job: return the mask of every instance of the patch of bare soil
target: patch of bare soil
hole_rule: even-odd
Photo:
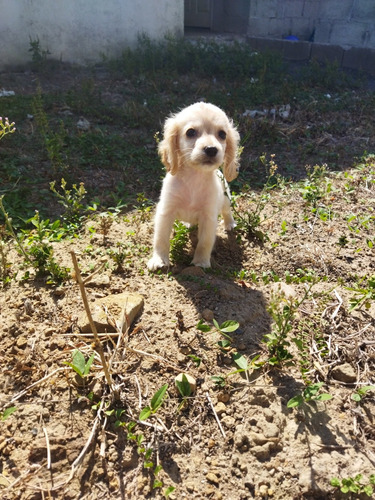
[[[21,279],[26,270],[22,258],[12,246],[6,258],[19,273],[0,294],[0,357],[2,374],[0,388],[0,497],[5,500],[162,498],[168,487],[175,487],[169,499],[339,499],[341,494],[329,484],[332,477],[343,479],[362,474],[361,485],[368,485],[375,468],[374,389],[353,399],[363,387],[375,384],[374,287],[369,281],[374,274],[375,166],[373,159],[359,169],[313,178],[299,185],[285,183],[266,193],[243,195],[236,200],[237,215],[245,217],[261,208],[259,229],[266,237],[263,242],[248,237],[242,227],[227,235],[220,226],[210,271],[188,266],[193,251],[194,237],[168,272],[153,275],[145,269],[152,245],[153,219],[136,210],[115,218],[105,238],[100,232],[100,218],[93,216],[76,239],[53,244],[56,262],[72,269],[71,251],[75,251],[84,280],[94,273],[85,288],[92,311],[98,299],[125,292],[138,293],[144,298],[144,308],[126,333],[100,337],[116,393],[109,389],[98,353],[83,384],[67,364],[77,348],[88,358],[94,351],[94,337],[80,332],[77,319],[85,310],[78,284],[72,278],[59,287],[48,286],[42,278]],[[274,320],[285,308],[292,307],[287,349],[294,363],[272,366],[264,335],[277,332]],[[331,394],[332,399],[306,401],[296,409],[287,407],[288,400],[302,393],[307,385],[323,382],[321,392]],[[217,342],[224,339],[213,327],[213,317],[219,324],[230,319],[239,322],[229,349],[220,349]],[[196,379],[196,390],[183,402],[173,382],[179,373],[187,373]],[[164,384],[169,384],[163,403],[146,421],[139,421],[140,413]],[[35,92],[35,83],[18,74],[6,83],[26,94]],[[250,363],[246,372],[238,372],[232,358],[238,352]],[[118,272],[110,253],[122,251],[125,255],[122,272]],[[365,296],[370,296],[351,312],[351,299]],[[208,333],[196,328],[201,319],[212,328]],[[67,86],[74,85],[74,73],[68,73],[63,81]],[[82,173],[87,186],[93,172]],[[352,157],[343,158],[340,168],[352,162]],[[336,142],[334,136],[325,136],[329,144]],[[108,317],[117,316],[117,311],[107,310]],[[50,90],[63,83],[50,82]],[[5,412],[10,408],[17,408],[9,417]],[[109,180],[104,172],[98,183]]]
[[[1,321],[2,411],[14,405],[18,410],[0,423],[1,498],[26,500],[48,498],[81,499],[159,498],[169,485],[175,487],[169,498],[245,499],[250,498],[334,498],[331,477],[349,478],[361,473],[365,482],[374,471],[375,453],[374,413],[375,399],[371,390],[359,403],[350,398],[358,388],[374,383],[374,305],[349,312],[349,300],[354,294],[339,283],[355,282],[355,276],[375,275],[373,251],[365,242],[373,237],[373,219],[354,233],[344,228],[345,215],[352,210],[354,195],[361,203],[359,212],[373,213],[374,178],[373,165],[363,171],[351,171],[355,192],[344,196],[344,176],[333,176],[331,194],[319,206],[331,206],[331,219],[319,218],[294,185],[272,191],[264,211],[267,219],[260,227],[268,237],[262,245],[247,238],[240,231],[228,236],[220,229],[214,254],[212,272],[176,264],[169,273],[151,274],[145,270],[152,240],[152,221],[136,211],[114,221],[106,237],[87,229],[75,240],[55,244],[55,256],[61,265],[71,266],[70,250],[76,251],[83,278],[108,261],[86,286],[91,309],[98,298],[128,291],[144,296],[144,309],[126,334],[101,339],[118,395],[117,401],[109,393],[99,356],[95,357],[84,387],[64,361],[71,361],[73,350],[78,349],[88,357],[93,352],[93,337],[83,336],[77,329],[77,318],[84,308],[78,285],[72,280],[57,289],[37,281],[13,281],[1,293]],[[294,366],[250,368],[247,373],[236,373],[230,352],[240,352],[249,362],[258,353],[265,362],[270,357],[261,339],[272,330],[271,306],[275,309],[302,298],[312,281],[300,279],[304,269],[319,277],[292,317],[292,336],[300,336],[305,342],[304,356],[291,346]],[[138,421],[139,414],[162,384],[168,384],[167,396],[160,408],[143,423],[137,423],[132,433],[144,437],[142,445],[153,450],[150,459],[154,466],[145,468],[145,454],[131,438],[127,424]],[[328,401],[311,401],[296,409],[287,408],[287,401],[304,390],[300,367],[303,361],[310,382],[324,382],[323,390],[334,397]],[[195,328],[202,317],[210,324],[234,319],[240,323],[229,352],[220,350],[216,342],[222,337],[213,329],[205,333]],[[197,389],[182,405],[173,380],[181,371],[196,378]],[[124,273],[117,274],[107,252],[120,242],[127,244],[130,252]],[[241,213],[255,209],[250,198],[242,197],[237,200],[237,210]],[[155,464],[163,466],[157,477],[164,487],[153,489]],[[225,376],[223,388],[216,384],[212,376]],[[273,271],[274,279],[261,278],[264,270]],[[14,266],[21,259],[14,251],[10,256]],[[347,236],[347,244],[337,245],[344,232]],[[99,221],[94,219],[87,225],[99,229]]]

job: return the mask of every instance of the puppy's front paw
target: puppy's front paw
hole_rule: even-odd
[[[154,255],[148,262],[147,267],[150,271],[155,271],[162,268],[169,266],[169,260],[168,258],[164,258],[158,255]]]
[[[225,225],[225,230],[228,231],[232,231],[237,225],[234,220],[226,224]]]
[[[203,268],[210,268],[211,266],[210,260],[200,259],[196,259],[194,258],[192,262],[193,265],[196,266]]]

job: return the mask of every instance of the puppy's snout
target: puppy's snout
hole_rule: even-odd
[[[212,158],[215,157],[218,151],[218,149],[216,147],[212,146],[210,147],[208,146],[204,148],[204,151],[207,156]]]

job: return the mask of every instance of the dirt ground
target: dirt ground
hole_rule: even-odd
[[[81,333],[76,322],[85,309],[78,284],[72,279],[58,287],[48,286],[40,279],[12,280],[0,295],[1,411],[16,406],[15,412],[0,422],[0,497],[5,500],[162,498],[167,487],[175,487],[169,499],[318,499],[340,498],[338,490],[330,485],[332,477],[347,478],[362,474],[363,485],[375,471],[374,392],[370,390],[359,402],[351,398],[359,388],[375,383],[374,302],[350,312],[351,289],[361,279],[375,275],[373,246],[368,244],[374,237],[375,165],[373,159],[361,168],[325,175],[314,182],[324,189],[314,211],[306,186],[286,183],[268,192],[260,228],[267,236],[262,243],[239,229],[228,235],[219,227],[211,271],[188,266],[194,246],[194,234],[177,262],[168,271],[156,275],[145,270],[152,246],[153,216],[136,210],[115,216],[105,238],[100,232],[100,218],[93,216],[76,239],[54,243],[55,258],[60,264],[72,268],[71,251],[76,253],[83,278],[98,270],[85,287],[91,309],[99,299],[124,292],[141,294],[145,305],[127,333],[100,338],[117,393],[110,393],[98,353],[84,384],[64,362],[71,362],[73,350],[78,349],[88,358],[93,351],[93,337]],[[290,337],[304,338],[304,358],[292,341],[293,366],[271,366],[266,344],[261,339],[273,329],[272,313],[297,302]],[[323,382],[322,391],[333,396],[329,401],[310,401],[297,408],[287,408],[287,402],[305,388],[301,373],[302,361],[310,383]],[[240,323],[228,350],[220,349],[217,342],[223,338],[212,326],[213,317],[220,324],[230,319]],[[165,383],[169,385],[162,406],[145,421],[139,422],[139,413]],[[179,373],[189,374],[196,379],[196,390],[183,403],[173,381]],[[108,251],[116,248],[122,242],[127,252],[124,269],[118,273]],[[236,199],[236,209],[240,215],[255,210],[257,199],[250,194]],[[250,363],[248,371],[236,373],[232,353],[241,353]],[[21,258],[13,247],[8,257],[14,267],[21,263]],[[250,362],[258,353],[265,364],[259,369]],[[200,320],[212,327],[209,332],[200,331],[197,326]],[[350,229],[346,218],[350,212],[357,216]],[[130,432],[145,439],[136,444]],[[152,489],[156,477],[164,486]],[[221,376],[222,385],[212,379]],[[129,422],[138,422],[131,431]],[[163,468],[155,475],[157,464]],[[148,459],[146,449],[153,448]],[[356,493],[351,498],[365,498]]]

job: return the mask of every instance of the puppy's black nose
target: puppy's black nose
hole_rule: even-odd
[[[210,157],[215,157],[218,151],[219,150],[215,147],[205,147],[204,150],[205,154]]]

